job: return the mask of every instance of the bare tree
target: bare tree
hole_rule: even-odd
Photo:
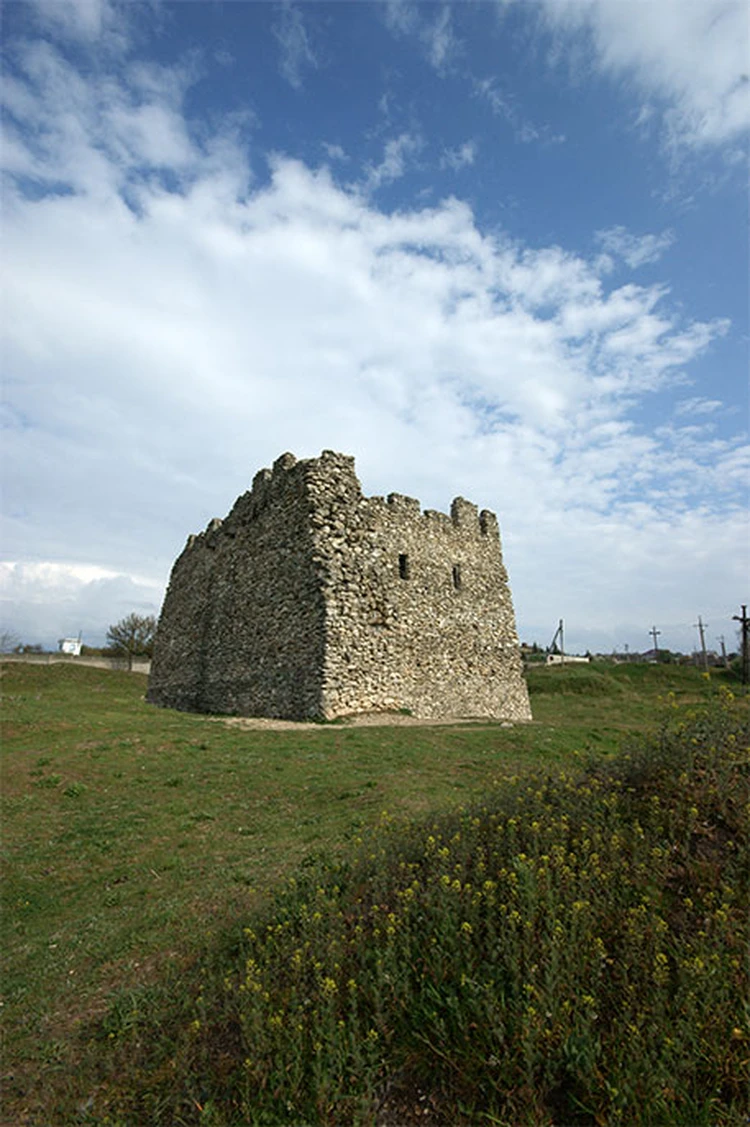
[[[128,662],[128,669],[132,670],[133,661],[134,657],[151,657],[153,652],[153,645],[156,627],[156,620],[154,616],[142,616],[135,613],[131,613],[117,623],[110,626],[107,632],[107,639],[110,649],[119,654],[126,655]]]
[[[16,650],[20,643],[20,639],[12,630],[2,629],[0,632],[0,653],[5,654],[11,654]]]

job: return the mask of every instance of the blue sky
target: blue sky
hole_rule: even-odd
[[[79,630],[94,645],[123,613],[158,611],[171,565],[188,535],[229,509],[257,471],[287,449],[304,458],[329,447],[354,454],[365,494],[405,492],[444,512],[457,493],[498,512],[521,638],[547,644],[562,616],[571,650],[647,649],[654,624],[663,646],[690,651],[701,614],[710,646],[736,646],[733,616],[748,597],[748,293],[747,146],[750,123],[750,52],[747,5],[729,0],[500,0],[484,3],[113,3],[108,0],[11,1],[3,7],[3,452],[2,626],[26,641],[50,643]]]

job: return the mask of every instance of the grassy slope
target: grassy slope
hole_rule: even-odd
[[[499,726],[353,729],[338,725],[290,732],[242,731],[210,719],[154,710],[143,703],[144,677],[68,666],[36,667],[9,663],[3,667],[5,730],[2,764],[3,919],[5,1056],[11,1114],[20,1123],[25,1108],[45,1107],[47,1081],[74,1064],[73,1029],[105,1009],[111,992],[156,978],[164,961],[180,961],[200,946],[218,923],[257,904],[264,891],[317,851],[335,849],[378,819],[383,808],[404,819],[480,797],[499,774],[565,760],[575,753],[613,753],[623,733],[642,728],[652,721],[660,694],[696,697],[708,691],[706,683],[693,669],[627,667],[539,670],[530,675],[535,724],[510,730]]]
[[[122,1068],[130,1083],[119,1083],[110,1107],[125,1112],[127,1122],[235,1127],[241,1124],[404,1127],[429,1117],[434,1127],[467,1127],[488,1122],[510,1127],[657,1127],[738,1127],[747,1123],[750,1091],[747,952],[750,941],[748,708],[725,693],[703,706],[668,706],[656,737],[637,740],[625,754],[578,771],[545,769],[513,776],[467,808],[404,827],[381,826],[338,864],[302,872],[281,891],[266,918],[251,917],[242,939],[236,927],[230,944],[213,943],[189,987],[164,1000],[134,996],[105,1022],[110,1073]]]

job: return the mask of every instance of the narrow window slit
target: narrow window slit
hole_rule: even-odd
[[[452,568],[452,576],[454,589],[458,590],[461,589],[462,583],[461,572],[461,568],[459,564],[454,564]]]
[[[408,554],[403,553],[399,555],[399,575],[400,579],[405,580],[409,578],[410,572]]]

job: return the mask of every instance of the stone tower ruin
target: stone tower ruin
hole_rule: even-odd
[[[251,490],[240,497],[225,520],[212,520],[204,532],[191,538],[175,563],[159,621],[147,699],[157,705],[191,711],[298,719],[333,718],[357,713],[407,710],[419,718],[484,717],[521,721],[531,717],[496,516],[458,497],[449,514],[421,509],[418,501],[398,494],[365,498],[351,457],[325,450],[319,458],[298,461],[289,453],[256,475]]]

